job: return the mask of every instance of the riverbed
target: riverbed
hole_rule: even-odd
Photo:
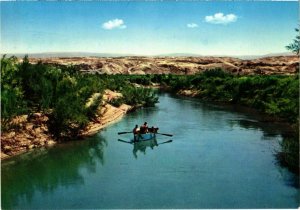
[[[173,96],[162,92],[159,99],[160,103],[152,108],[145,108],[126,115],[123,119],[84,141],[75,140],[66,144],[60,144],[48,149],[40,149],[3,161],[1,166],[2,208],[52,209],[57,208],[80,209],[95,208],[99,209],[126,208],[234,208],[297,208],[299,204],[299,190],[296,185],[297,177],[277,163],[275,155],[280,148],[279,143],[282,139],[283,126],[273,123],[260,121],[258,116],[250,112],[240,111],[234,108],[199,101],[199,100]],[[119,131],[131,131],[136,123],[140,125],[145,121],[150,125],[159,127],[161,133],[171,133],[173,137],[158,134],[155,141],[135,145],[124,142],[132,138],[131,134],[117,135]]]

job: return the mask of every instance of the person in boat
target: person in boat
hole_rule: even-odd
[[[140,129],[139,129],[138,125],[135,125],[134,130],[133,128],[134,140],[135,142],[138,138],[139,133]]]
[[[157,132],[159,128],[153,126],[147,130],[151,133],[157,133]]]
[[[147,133],[148,131],[148,126],[146,121],[140,128],[140,133],[143,134]]]

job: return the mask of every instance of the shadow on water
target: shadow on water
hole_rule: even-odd
[[[65,187],[84,184],[84,179],[80,173],[80,169],[85,169],[90,173],[95,173],[97,164],[104,165],[104,149],[107,145],[106,140],[98,136],[96,136],[84,141],[75,141],[65,144],[61,144],[48,149],[40,149],[2,162],[1,168],[2,172],[1,180],[2,186],[2,191],[1,195],[2,203],[2,208],[12,208],[18,205],[19,199],[25,199],[30,204],[36,190],[41,193],[50,193],[54,191],[59,187]],[[19,176],[14,176],[14,174],[22,174],[22,178],[20,180]],[[23,173],[23,171],[31,171],[31,173]]]

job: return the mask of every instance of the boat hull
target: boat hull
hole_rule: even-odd
[[[145,134],[136,134],[134,139],[131,141],[144,141],[151,140],[156,138],[156,134],[154,133],[147,133]]]

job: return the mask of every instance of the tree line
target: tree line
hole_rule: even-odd
[[[216,68],[193,75],[140,75],[128,76],[128,81],[135,83],[146,85],[157,83],[163,86],[167,86],[171,91],[175,92],[186,89],[198,91],[196,97],[206,100],[224,102],[235,104],[239,104],[254,108],[262,112],[269,114],[275,118],[279,118],[294,123],[298,121],[299,115],[299,99],[299,76],[297,75],[292,76],[282,75],[260,75],[240,76],[229,73],[219,68]]]

